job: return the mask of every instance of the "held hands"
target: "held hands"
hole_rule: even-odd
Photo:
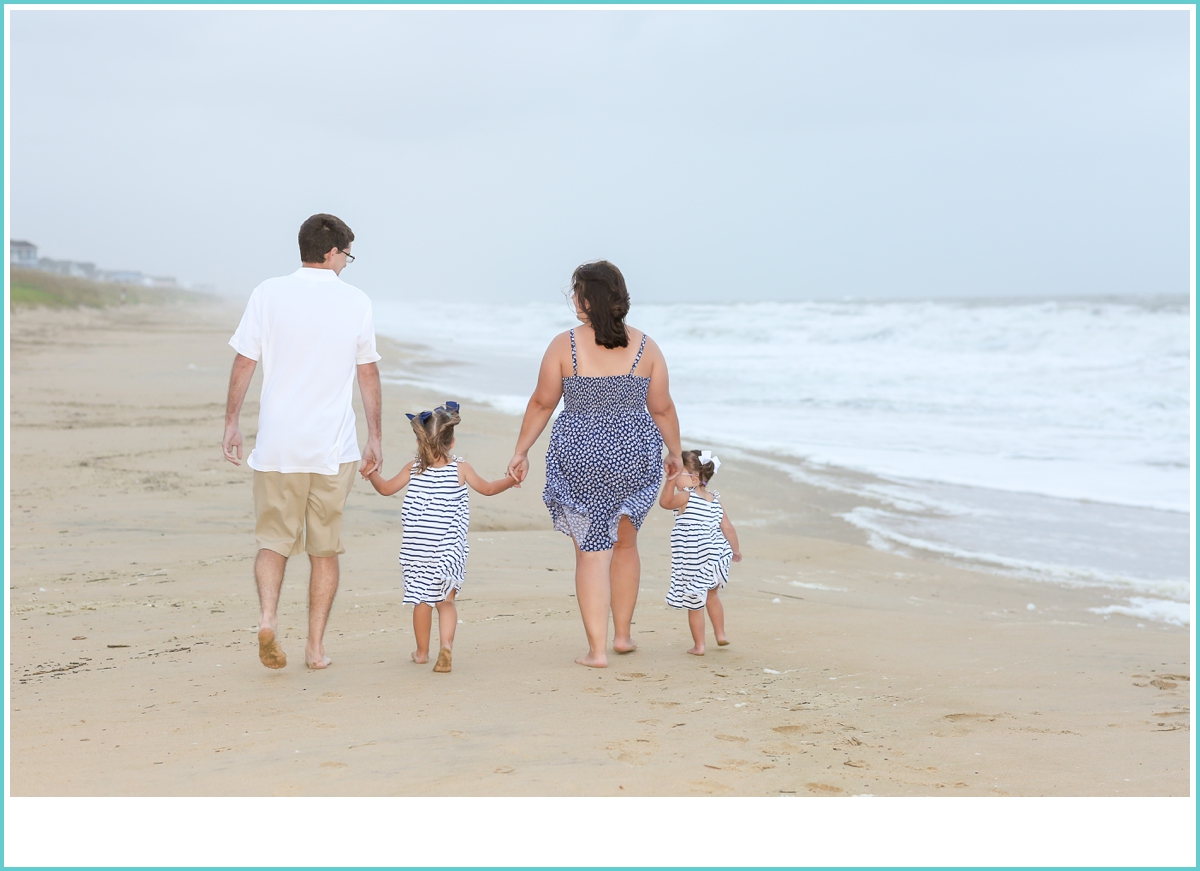
[[[673,454],[669,454],[664,460],[664,470],[667,480],[672,480],[680,475],[683,470],[682,460],[680,456]]]
[[[368,442],[363,452],[362,461],[360,467],[360,473],[364,479],[370,479],[372,474],[380,472],[382,468],[382,453],[380,444],[368,440]]]
[[[740,551],[735,550],[733,553],[732,560],[734,563],[738,563],[742,561],[742,555]]]
[[[243,441],[238,423],[226,424],[222,445],[224,458],[235,465],[240,466],[242,457]]]
[[[529,465],[527,455],[523,453],[516,453],[511,460],[507,469],[507,474],[516,481],[515,486],[519,487],[528,475]]]

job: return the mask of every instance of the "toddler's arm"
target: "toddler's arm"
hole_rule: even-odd
[[[460,472],[460,482],[464,482],[477,492],[485,496],[495,495],[517,485],[516,479],[510,475],[506,475],[504,478],[493,481],[484,480],[466,461],[460,461],[458,465]]]
[[[400,473],[390,479],[384,479],[380,472],[376,470],[365,476],[370,482],[378,493],[385,496],[390,496],[395,494],[410,482],[412,466],[411,461],[403,467]]]
[[[664,477],[663,487],[659,502],[660,506],[665,509],[674,510],[684,507],[688,502],[689,494],[676,489],[676,484],[678,477],[678,472]]]
[[[723,514],[720,526],[722,532],[724,536],[730,543],[733,551],[733,562],[740,562],[742,558],[739,545],[738,537],[735,529],[727,514]]]

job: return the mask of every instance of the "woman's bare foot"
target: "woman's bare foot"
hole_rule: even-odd
[[[450,673],[452,664],[452,652],[450,648],[444,647],[440,649],[437,660],[432,670],[437,673]]]
[[[614,652],[621,654],[626,654],[634,652],[637,648],[637,644],[631,639],[619,641],[614,640],[613,645]]]
[[[697,645],[685,652],[692,655],[703,656],[705,652],[705,647],[701,645]]]
[[[726,646],[730,644],[729,639],[721,637],[723,638],[717,638],[717,642],[718,646]]]
[[[319,659],[309,659],[306,653],[306,664],[309,669],[316,670],[322,670],[329,667],[331,665],[332,661],[330,657],[322,655]]]
[[[280,669],[286,666],[287,658],[277,641],[275,631],[269,627],[264,627],[259,629],[258,638],[260,660],[264,666],[274,669]]]
[[[428,652],[415,651],[409,656],[415,664],[425,664],[429,662]]]
[[[594,668],[607,668],[607,657],[603,654],[594,655],[590,653],[575,659],[575,663]]]

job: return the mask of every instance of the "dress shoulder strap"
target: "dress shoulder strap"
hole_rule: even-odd
[[[573,374],[578,376],[577,360],[575,336],[574,329],[569,330],[570,337]]]
[[[639,350],[630,371],[630,375],[634,374],[644,351],[647,335],[643,332]]]

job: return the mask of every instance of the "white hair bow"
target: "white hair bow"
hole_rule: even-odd
[[[719,469],[721,464],[719,458],[712,454],[710,451],[705,450],[700,452],[699,459],[701,464],[712,463],[714,467],[714,475]]]

